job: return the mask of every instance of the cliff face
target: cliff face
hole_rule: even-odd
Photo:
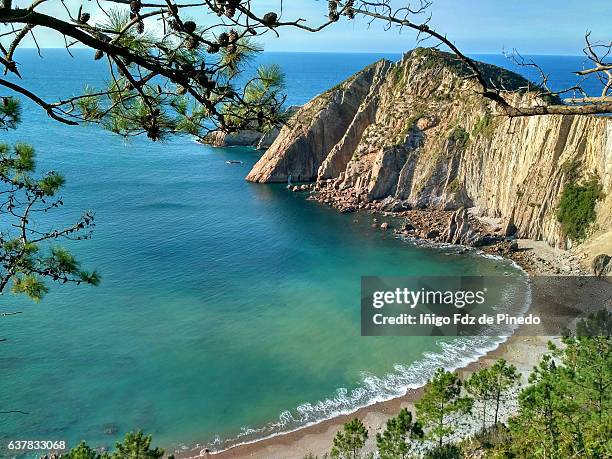
[[[371,65],[339,85],[314,99],[297,111],[288,124],[282,130],[278,138],[257,163],[247,177],[247,180],[258,182],[286,182],[290,174],[294,181],[311,181],[317,179],[319,168],[330,152],[346,134],[362,103],[384,77],[392,63],[383,60]]]
[[[612,119],[604,117],[542,116],[511,119],[497,115],[491,102],[478,95],[472,82],[465,79],[465,70],[449,55],[434,50],[414,50],[394,65],[384,60],[369,67],[333,90],[314,99],[295,115],[290,126],[283,129],[274,144],[255,166],[246,179],[261,182],[286,181],[288,174],[305,181],[332,179],[334,187],[358,203],[387,199],[404,208],[431,208],[449,210],[472,206],[482,215],[502,218],[516,226],[521,237],[543,239],[553,246],[565,247],[569,244],[556,217],[560,194],[570,174],[583,178],[597,176],[606,197],[598,202],[594,236],[610,240],[612,223]],[[485,66],[486,72],[509,88],[522,87],[527,82],[517,75],[492,66]],[[514,96],[529,104],[530,93]]]

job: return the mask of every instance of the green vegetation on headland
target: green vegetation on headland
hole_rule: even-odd
[[[384,432],[376,435],[376,452],[363,452],[368,436],[367,427],[358,419],[353,419],[337,434],[329,457],[342,459],[379,458],[385,459],[425,457],[430,459],[475,458],[505,459],[532,458],[550,459],[579,458],[602,459],[612,457],[612,312],[603,310],[578,324],[576,336],[564,336],[561,347],[549,343],[550,352],[544,356],[529,376],[527,385],[519,391],[520,375],[515,367],[500,359],[493,365],[475,372],[464,382],[457,375],[440,368],[425,386],[423,395],[416,405],[416,421],[406,409],[388,421]],[[516,413],[504,422],[499,420],[503,407],[511,404],[517,404]],[[476,433],[472,433],[468,425],[481,426]],[[595,332],[602,336],[589,336]]]

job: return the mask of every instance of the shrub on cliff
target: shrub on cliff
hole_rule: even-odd
[[[467,144],[469,140],[469,134],[463,126],[457,125],[449,135],[449,140],[454,141],[456,146],[460,148],[464,148]]]
[[[557,210],[557,219],[561,224],[564,232],[566,236],[575,242],[581,242],[586,238],[590,225],[595,221],[596,217],[595,206],[597,201],[603,197],[600,183],[597,177],[594,177],[581,184],[573,180],[568,181],[565,185],[562,192]]]

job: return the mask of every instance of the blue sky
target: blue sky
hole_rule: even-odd
[[[444,32],[464,51],[470,53],[500,53],[502,49],[510,50],[515,47],[523,54],[581,54],[585,31],[591,30],[594,39],[609,40],[612,20],[612,0],[435,0],[430,10],[433,17],[430,24],[438,30]],[[385,31],[380,23],[368,27],[366,21],[362,20],[344,21],[321,33],[313,34],[296,30],[283,29],[280,39],[270,36],[261,40],[268,51],[352,52],[402,52],[415,46],[415,35],[407,31],[401,33],[397,30]],[[317,24],[324,20],[327,10],[327,0],[284,0],[284,19],[306,18],[309,24]],[[279,11],[280,0],[258,0],[254,2],[258,12]],[[63,45],[63,38],[51,35],[42,35],[39,39],[43,47],[58,47]],[[47,13],[64,15],[58,0],[45,5]],[[408,0],[392,0],[394,5],[405,5]],[[95,3],[83,1],[84,8],[94,8]],[[81,4],[78,0],[67,0],[68,4],[74,6]],[[94,18],[98,16],[93,10]]]
[[[516,48],[523,53],[540,54],[581,54],[585,30],[591,30],[595,39],[611,40],[612,0],[534,0],[530,1],[512,0],[435,0],[430,10],[432,15],[431,25],[444,32],[464,50],[471,53],[498,53],[504,48],[509,49]],[[337,24],[333,29],[312,37],[300,32],[285,33],[280,39],[267,39],[266,48],[270,50],[301,50],[306,42],[312,50],[328,51],[381,52],[400,52],[415,46],[415,34],[396,30],[384,31],[382,25],[367,27],[364,20],[352,23]],[[285,0],[287,10],[294,8],[293,4],[298,4],[299,15],[313,20],[325,14],[326,2],[313,0]],[[277,2],[270,0],[263,2],[271,6]],[[406,4],[406,0],[393,2],[397,5]]]

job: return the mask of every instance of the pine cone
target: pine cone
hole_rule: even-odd
[[[97,50],[94,56],[95,61],[96,60],[101,60],[104,55],[104,54],[101,50]]]
[[[349,19],[354,19],[355,15],[354,6],[354,0],[347,0],[346,5],[347,11],[346,9],[346,14]]]
[[[83,12],[80,16],[79,21],[80,23],[85,24],[88,22],[90,18],[90,14],[86,12]]]
[[[272,27],[277,24],[278,19],[278,15],[274,12],[269,12],[264,15],[263,20],[264,25],[269,26],[267,27]]]
[[[236,44],[232,43],[227,46],[227,52],[231,54],[233,54],[237,52],[237,48]]]
[[[218,53],[220,49],[219,45],[216,43],[210,43],[212,44],[208,45],[207,50],[208,53],[213,54]]]
[[[154,141],[159,140],[160,136],[160,131],[158,126],[155,125],[150,127],[147,130],[147,137]]]
[[[188,33],[192,33],[196,30],[196,26],[195,22],[191,21],[185,21],[183,25],[184,31]]]
[[[238,40],[239,36],[237,31],[233,29],[229,32],[229,41],[233,43],[234,43]]]
[[[233,7],[227,6],[225,9],[225,15],[229,18],[233,18],[236,13],[236,9]]]
[[[223,47],[227,46],[229,43],[230,39],[228,34],[224,32],[219,35],[217,40],[220,46]]]
[[[141,8],[141,4],[139,0],[133,0],[131,1],[130,2],[130,10],[135,13],[137,13],[139,12]]]
[[[136,29],[138,34],[140,34],[144,33],[145,28],[144,23],[142,20],[137,23],[137,29]]]
[[[206,87],[207,86],[209,81],[208,78],[205,73],[201,72],[199,72],[194,76],[194,80],[199,84],[204,87]]]

